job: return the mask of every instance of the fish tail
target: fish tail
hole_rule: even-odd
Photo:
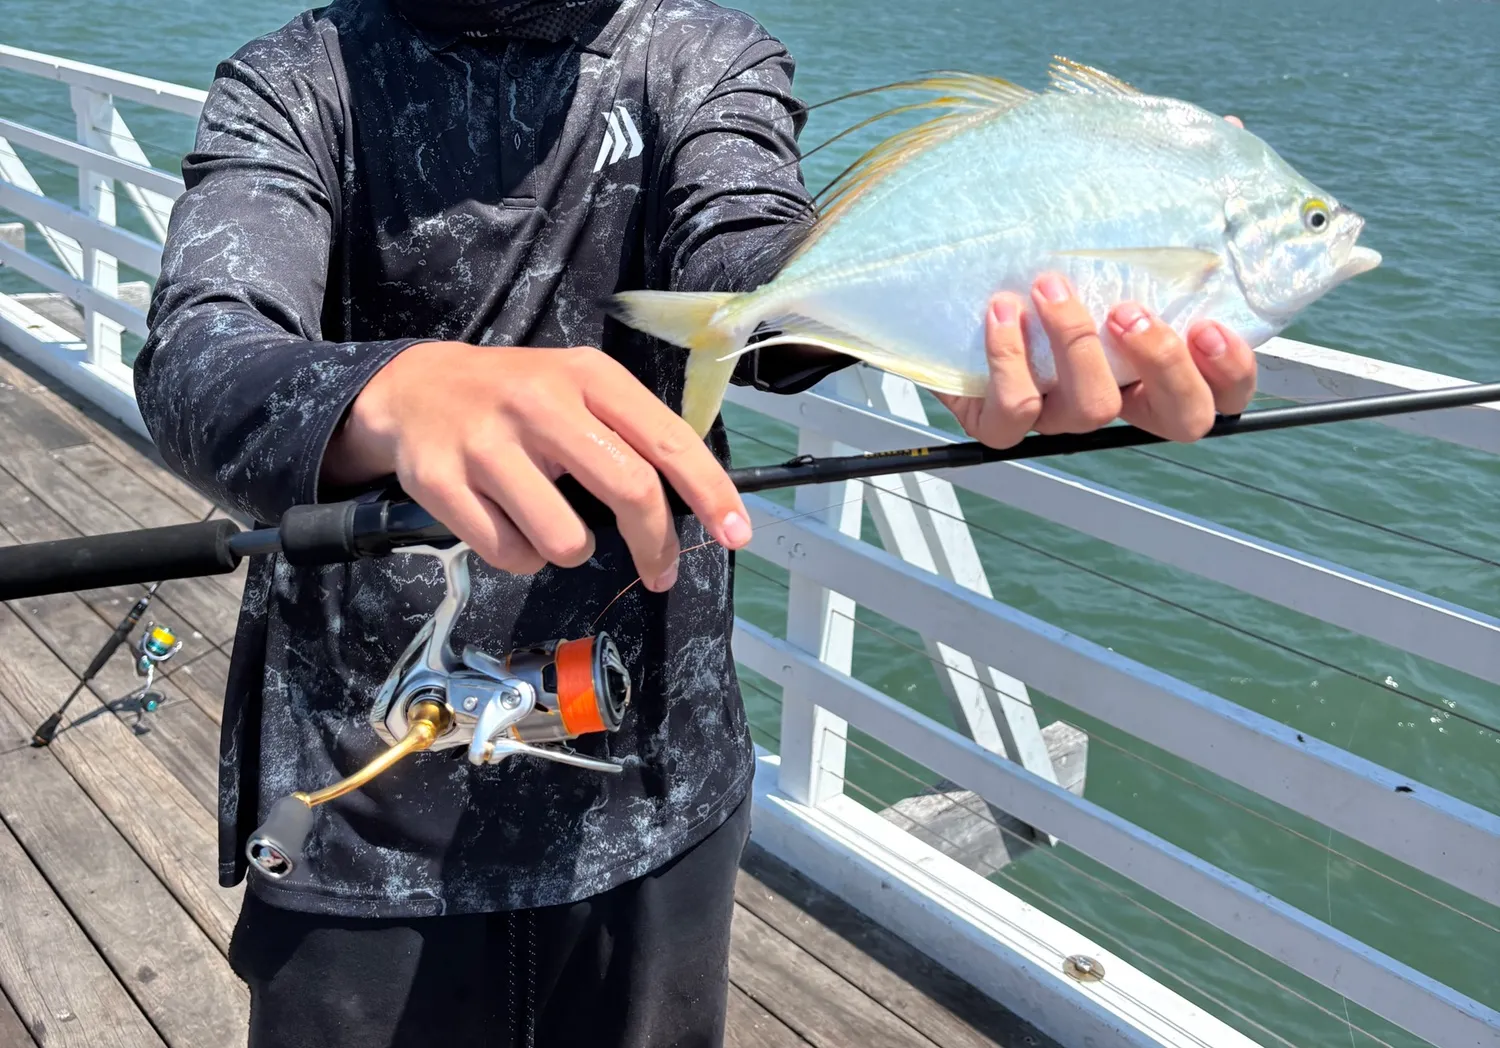
[[[739,315],[732,305],[747,296],[731,293],[632,291],[615,294],[608,302],[609,313],[628,326],[690,350],[680,414],[700,436],[706,436],[718,415],[733,372],[755,322]]]

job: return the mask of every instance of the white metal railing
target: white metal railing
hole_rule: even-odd
[[[139,432],[145,431],[135,407],[130,371],[121,358],[121,333],[127,331],[143,337],[147,330],[145,310],[122,298],[118,267],[122,263],[150,278],[156,277],[172,204],[184,189],[180,177],[152,165],[114,104],[118,97],[196,119],[206,96],[204,92],[0,44],[0,67],[57,81],[66,86],[75,121],[75,137],[69,140],[10,119],[0,119],[0,207],[26,221],[50,251],[50,258],[26,248],[27,239],[0,238],[0,263],[78,307],[81,331],[32,299],[0,294],[0,340],[47,371],[83,391]],[[15,148],[32,150],[77,168],[77,206],[49,199]],[[117,187],[139,212],[149,237],[118,227]]]
[[[754,833],[758,840],[1067,1043],[1230,1046],[1255,1043],[1071,928],[1053,920],[850,797],[845,789],[850,725],[1382,1018],[1442,1048],[1494,1048],[1500,1044],[1500,1014],[1062,787],[1029,700],[1027,684],[1481,900],[1500,905],[1500,817],[995,601],[953,485],[1488,681],[1500,684],[1500,620],[1036,463],[1007,463],[944,473],[801,489],[791,512],[764,498],[749,498],[757,529],[750,550],[791,573],[784,639],[740,620],[734,639],[737,660],[782,688],[779,755],[761,754]],[[171,201],[182,191],[177,177],[150,166],[111,103],[119,96],[193,117],[203,93],[2,46],[0,66],[68,83],[79,130],[75,143],[0,118],[0,206],[31,221],[60,265],[0,240],[0,261],[78,304],[86,319],[83,339],[0,293],[0,339],[144,433],[119,350],[118,329],[145,333],[145,316],[119,298],[115,259],[154,276]],[[791,399],[734,388],[731,402],[796,427],[801,453],[876,451],[952,439],[930,427],[915,386],[859,367]],[[1295,401],[1462,384],[1456,379],[1279,338],[1261,349],[1263,390]],[[962,734],[892,699],[851,675],[855,611],[862,605],[920,634]],[[1500,409],[1483,407],[1384,420],[1390,426],[1500,455]],[[43,197],[10,142],[80,167],[80,208]],[[123,184],[157,241],[115,227],[114,183]],[[1094,983],[1068,977],[1064,960],[1077,953],[1102,961],[1107,977]],[[865,507],[880,533],[880,546],[858,540]]]

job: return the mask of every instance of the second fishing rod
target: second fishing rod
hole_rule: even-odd
[[[0,548],[0,600],[166,579],[228,573],[245,557],[279,553],[296,565],[331,564],[384,555],[403,547],[451,543],[454,535],[421,506],[408,501],[378,500],[292,507],[277,527],[243,531],[231,521],[224,520]],[[802,457],[776,465],[735,468],[728,473],[738,490],[746,493],[920,471],[934,471],[1164,443],[1166,439],[1132,426],[1120,425],[1085,434],[1031,436],[1010,448],[996,449],[972,441],[836,457]],[[1204,439],[1386,417],[1500,402],[1500,382],[1258,411],[1219,419]],[[582,520],[593,529],[614,526],[613,511],[572,477],[563,476],[557,485]],[[678,514],[691,511],[669,486],[667,498]]]

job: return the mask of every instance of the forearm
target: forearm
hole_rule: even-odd
[[[210,497],[272,523],[290,506],[318,499],[320,467],[325,448],[350,403],[377,370],[414,341],[345,342],[323,339],[321,325],[332,233],[330,194],[338,190],[330,162],[294,128],[272,89],[250,70],[232,63],[223,67],[206,104],[195,151],[183,163],[187,191],[175,206],[151,316],[152,332],[134,367],[141,415],[168,464]]]

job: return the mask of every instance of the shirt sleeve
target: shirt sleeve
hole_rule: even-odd
[[[336,342],[322,338],[321,321],[338,205],[338,178],[326,112],[313,85],[291,84],[299,120],[265,79],[241,60],[222,63],[203,110],[194,150],[183,162],[186,191],[174,207],[150,317],[151,333],[133,368],[137,398],[144,421],[168,465],[213,499],[272,524],[292,505],[318,501],[322,455],[350,403],[380,367],[419,339],[372,342]]]
[[[715,71],[721,77],[694,105],[675,139],[668,165],[664,203],[667,217],[661,252],[669,268],[669,289],[685,291],[747,291],[770,279],[811,227],[816,212],[801,175],[798,138],[807,116],[792,92],[794,61],[781,43],[761,33],[724,69],[722,62]],[[853,358],[810,347],[786,346],[743,355],[733,381],[780,393],[798,393],[853,362]]]

